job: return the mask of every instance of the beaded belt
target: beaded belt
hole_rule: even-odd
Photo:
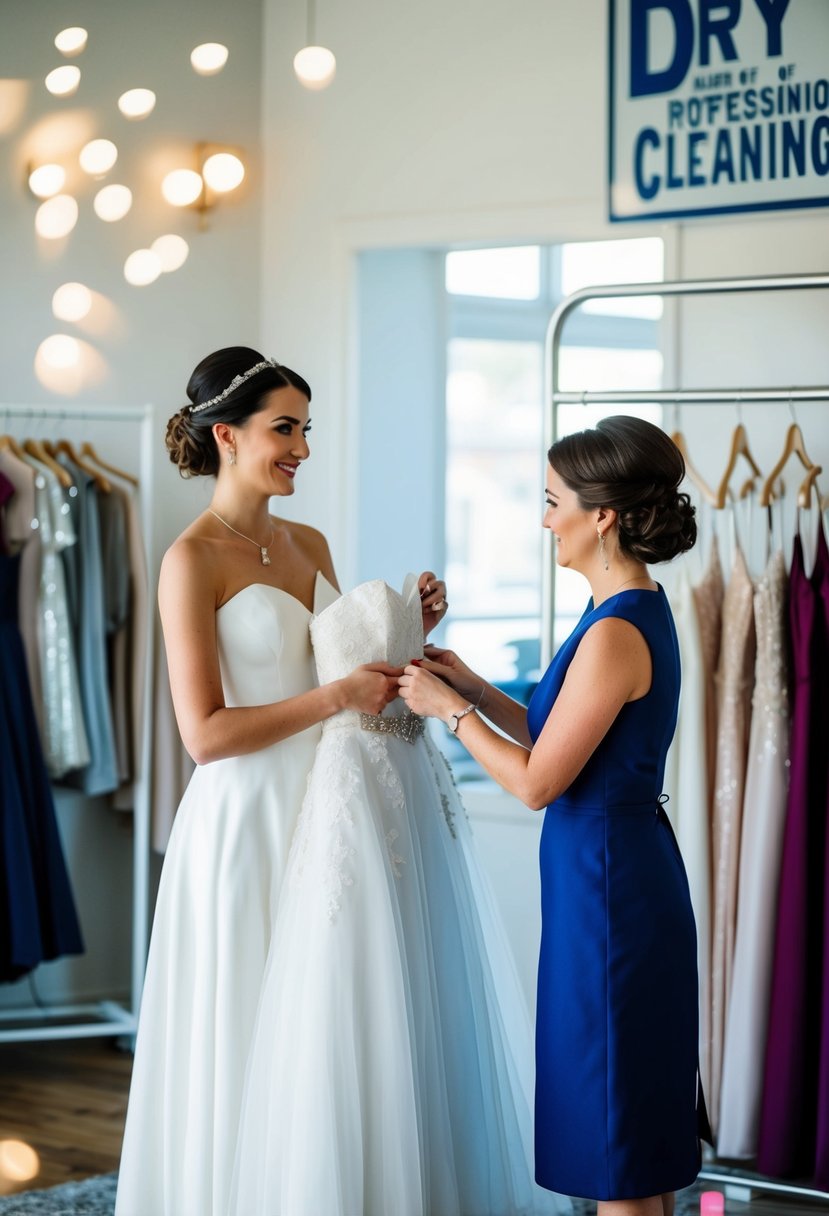
[[[381,715],[373,715],[365,713],[360,713],[360,725],[362,730],[383,734],[391,734],[413,745],[423,735],[425,728],[425,719],[408,710],[400,715],[385,717]]]

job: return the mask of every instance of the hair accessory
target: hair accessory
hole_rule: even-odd
[[[200,412],[223,401],[245,382],[250,378],[268,367],[279,368],[280,364],[275,360],[271,358],[259,362],[245,372],[236,376],[227,387],[221,393],[205,402],[189,407],[189,414]]]

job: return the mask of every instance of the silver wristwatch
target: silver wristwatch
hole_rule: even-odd
[[[461,711],[450,715],[446,723],[448,728],[453,734],[457,734],[460,720],[470,713],[476,711],[476,705],[470,704]]]

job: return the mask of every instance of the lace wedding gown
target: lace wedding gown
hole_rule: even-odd
[[[259,751],[197,767],[176,815],[161,877],[141,1010],[116,1204],[116,1216],[227,1216],[245,1070],[275,914],[291,843],[320,732],[317,726]],[[257,705],[297,695],[316,685],[308,628],[311,613],[289,593],[265,584],[251,584],[216,611],[216,627],[224,698],[228,706]],[[316,586],[317,602],[323,588],[336,595],[320,574]],[[260,1216],[254,1207],[244,1216]]]
[[[444,761],[402,701],[394,701],[379,719],[347,710],[324,723],[283,883],[250,1054],[229,1211],[235,1216],[497,1216],[569,1210],[569,1202],[534,1186],[532,1162],[532,1062],[530,1026],[514,969],[475,850],[469,826]],[[399,665],[422,654],[422,621],[416,580],[408,577],[402,596],[381,581],[368,582],[334,601],[311,621],[312,644],[321,683],[340,678],[362,662],[383,660]]]

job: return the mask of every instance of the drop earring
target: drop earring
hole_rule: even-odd
[[[228,464],[232,466],[236,464],[236,456],[235,449],[231,448],[228,452]]]
[[[606,572],[609,568],[609,564],[606,552],[606,546],[605,537],[597,527],[597,531],[600,555]]]

